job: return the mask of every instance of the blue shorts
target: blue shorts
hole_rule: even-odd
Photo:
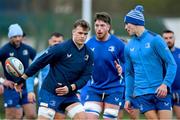
[[[105,94],[99,94],[98,92],[92,91],[87,90],[87,96],[86,94],[85,100],[86,102],[89,101],[102,102],[116,105],[120,106],[122,104],[123,100],[123,93],[121,92],[116,92],[109,94],[103,93]]]
[[[51,93],[44,89],[41,89],[39,95],[39,106],[42,106],[47,105],[44,107],[47,107],[52,109],[56,111],[57,112],[63,113],[64,115],[65,111],[66,107],[67,107],[72,104],[78,102],[80,102],[78,98],[75,93],[70,95],[62,96],[58,96]]]
[[[165,98],[160,98],[155,95],[157,94],[146,94],[148,95],[137,96],[136,99],[139,104],[139,108],[141,113],[144,113],[151,110],[171,110],[172,108],[171,99],[171,95],[168,94]]]
[[[131,107],[135,109],[139,109],[139,105],[136,99],[137,98],[132,98],[130,102],[131,102]],[[125,101],[124,97],[121,105],[120,104],[120,109],[124,109]]]
[[[28,97],[27,93],[27,90],[25,89],[23,89],[22,94],[22,98],[20,97],[20,93],[15,91],[15,89],[5,88],[3,96],[4,98],[4,107],[18,107],[16,106],[23,105],[29,103],[28,100],[27,95]]]
[[[180,106],[180,90],[176,90],[178,91],[173,91],[172,94],[172,105]]]
[[[85,85],[80,91],[80,100],[83,105],[84,105],[85,101],[85,98],[87,94],[87,85]]]

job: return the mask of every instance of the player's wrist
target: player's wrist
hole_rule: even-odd
[[[1,77],[0,78],[0,84],[3,84],[5,81],[5,79]]]
[[[73,90],[71,85],[67,85],[68,89],[68,93],[71,93]]]
[[[27,79],[29,77],[25,74],[24,74],[21,76],[23,79]]]
[[[25,83],[25,79],[22,77],[20,77],[16,83],[17,85],[24,84]]]

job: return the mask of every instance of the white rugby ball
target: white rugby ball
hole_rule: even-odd
[[[11,75],[17,77],[23,76],[22,75],[24,72],[24,66],[20,60],[14,57],[10,57],[6,59],[5,64],[6,71]]]

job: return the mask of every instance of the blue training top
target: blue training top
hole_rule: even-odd
[[[180,49],[175,47],[173,51],[171,51],[174,58],[176,62],[177,66],[177,70],[176,75],[174,81],[172,85],[172,91],[179,90],[180,90]]]
[[[125,48],[125,62],[126,60],[125,69],[126,93],[126,100],[130,100],[132,96],[138,96],[148,94],[154,94],[157,88],[162,84],[164,84],[171,88],[171,84],[173,83],[176,72],[177,67],[172,55],[164,40],[158,35],[149,31],[145,30],[141,36],[140,37],[134,36],[130,41]]]
[[[10,73],[9,75],[5,68],[5,60],[10,57],[12,57],[12,56],[17,58],[21,61],[24,66],[25,71],[29,65],[29,61],[30,59],[33,60],[36,55],[36,53],[35,49],[34,49],[31,47],[23,43],[20,44],[20,47],[17,48],[9,42],[6,44],[1,48],[0,49],[0,60],[2,64],[4,72],[4,74],[6,78],[7,79],[14,82],[18,82],[15,80],[18,80],[18,78],[10,75]]]
[[[117,69],[116,69],[114,61],[119,61],[119,62],[123,67],[124,59],[124,43],[119,39],[113,35],[110,35],[107,41],[100,41],[96,39],[96,36],[94,36],[86,43],[88,47],[92,48],[91,49],[94,53],[94,61],[93,76],[90,82],[89,83],[91,84],[87,84],[91,90],[101,93],[105,92],[106,93],[119,92],[123,92],[124,88],[124,85],[121,81],[120,83],[120,78],[118,75]]]
[[[42,89],[45,89],[50,92],[56,95],[55,90],[58,86],[58,83],[61,83],[63,85],[69,85],[74,83],[78,89],[82,88],[90,78],[92,74],[93,62],[93,54],[91,50],[85,45],[80,49],[77,48],[77,47],[72,40],[68,40],[64,42],[53,46],[41,56],[33,63],[31,65],[27,70],[25,73],[27,76],[31,76],[44,67],[48,64],[50,64],[50,70],[45,80],[42,85]]]

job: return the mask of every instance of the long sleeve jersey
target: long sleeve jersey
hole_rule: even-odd
[[[35,49],[34,49],[31,47],[23,43],[20,44],[20,47],[17,48],[9,42],[3,46],[0,50],[0,60],[2,64],[4,72],[4,74],[6,78],[7,79],[14,82],[17,82],[18,78],[15,77],[10,75],[6,70],[5,67],[5,62],[7,58],[11,57],[15,57],[19,59],[22,63],[24,66],[25,71],[29,65],[29,61],[30,59],[33,60],[36,55],[36,53]]]
[[[117,92],[115,91],[119,92],[119,91],[123,92],[124,88],[124,85],[120,82],[120,78],[118,75],[117,69],[116,69],[114,61],[119,61],[119,62],[123,67],[124,59],[124,43],[119,39],[113,35],[110,35],[107,41],[100,41],[96,39],[96,36],[94,36],[86,43],[88,47],[90,47],[94,53],[94,65],[92,79],[90,80],[90,84],[87,85],[90,86],[90,89],[95,91],[99,91],[99,93],[103,93],[104,92],[106,93]]]
[[[174,58],[176,62],[177,66],[177,70],[176,75],[174,81],[172,85],[172,91],[179,90],[180,90],[180,49],[175,47],[174,50],[171,51]]]
[[[47,76],[50,68],[50,65],[49,64],[47,65],[39,71],[38,78],[38,91],[39,91],[41,87],[43,82]],[[28,93],[31,92],[35,91],[34,90],[34,81],[36,77],[36,75],[34,75],[30,77],[26,80],[26,86]],[[35,62],[36,59],[40,57],[40,56],[46,52],[46,50],[39,52],[36,56],[32,62]],[[48,48],[47,49],[48,51]]]
[[[93,62],[93,54],[91,50],[85,45],[80,49],[79,50],[75,44],[74,44],[73,40],[68,40],[60,44],[55,45],[49,49],[33,63],[31,65],[27,70],[25,73],[27,76],[31,76],[44,67],[48,64],[50,64],[50,69],[48,74],[42,85],[41,89],[45,89],[53,94],[56,94],[54,90],[58,87],[58,83],[59,83],[65,86],[66,85],[75,84],[77,88],[78,89],[82,88],[90,78],[92,74]]]
[[[146,94],[154,94],[157,88],[162,84],[164,84],[171,88],[171,84],[173,83],[176,72],[176,68],[177,68],[176,64],[170,51],[163,39],[158,35],[147,30],[145,30],[140,37],[134,36],[130,41],[125,48],[125,62],[126,60],[125,67],[125,71],[126,91],[126,100],[130,100],[132,96],[138,96]]]

